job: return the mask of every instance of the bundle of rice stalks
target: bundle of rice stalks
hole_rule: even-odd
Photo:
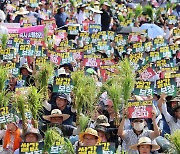
[[[68,138],[64,138],[64,144],[61,150],[61,153],[64,154],[75,154],[73,145],[72,144],[69,140]]]
[[[128,102],[129,97],[130,98],[132,90],[133,90],[135,82],[135,74],[132,67],[131,66],[129,61],[127,58],[123,60],[120,64],[120,68],[119,72],[120,72],[119,74],[121,79],[122,93],[125,103],[125,106]]]
[[[124,16],[122,15],[118,15],[118,18],[119,22],[124,22],[125,20]]]
[[[44,152],[48,152],[48,151],[52,146],[56,145],[56,142],[59,142],[60,139],[62,143],[64,141],[61,140],[62,138],[60,135],[55,129],[51,128],[49,129],[45,132],[44,142],[44,146],[43,150]]]
[[[180,129],[176,130],[173,134],[170,134],[172,135],[166,134],[166,138],[172,143],[172,149],[169,151],[174,151],[178,154],[180,153]]]
[[[132,19],[133,15],[133,13],[131,11],[129,14],[128,12],[127,18],[128,20]]]
[[[38,91],[36,87],[32,86],[28,89],[28,97],[27,95],[28,106],[32,114],[32,117],[35,123],[35,126],[33,127],[38,128],[38,122],[40,114],[43,109],[42,103],[43,99],[42,94],[39,92]]]
[[[21,94],[22,95],[16,95],[16,106],[22,119],[22,120],[23,134],[26,130],[25,124],[26,122],[26,118],[25,114],[26,110],[25,112],[26,108],[25,110],[25,104],[26,100],[25,96]]]
[[[121,86],[120,78],[117,77],[119,76],[112,76],[111,78],[106,81],[102,87],[103,91],[102,89],[102,92],[107,91],[107,93],[109,97],[113,102],[113,106],[116,113],[120,112],[119,111],[119,108],[121,104],[121,99],[120,101],[121,95],[121,91],[122,93]]]
[[[48,99],[48,83],[49,79],[53,76],[54,68],[54,67],[51,63],[45,62],[47,63],[43,63],[40,67],[40,68],[36,74],[35,73],[36,85],[38,88],[42,93],[44,97],[44,99]]]
[[[77,114],[80,115],[82,113],[86,114],[84,115],[89,115],[93,109],[95,101],[96,101],[96,85],[95,81],[92,77],[83,75],[85,74],[83,73],[85,72],[79,71],[72,73],[73,88],[72,90],[74,95],[75,103],[75,107],[77,110]]]
[[[1,42],[2,46],[2,49],[5,50],[7,46],[7,43],[9,38],[8,34],[2,34]]]
[[[7,93],[7,92],[3,90],[4,91],[0,92],[0,108],[3,107],[7,107],[10,102],[11,99],[13,94],[11,93]]]
[[[2,92],[5,87],[5,83],[8,77],[8,73],[6,68],[4,66],[0,65],[0,92]]]
[[[48,28],[46,26],[44,29],[44,40],[46,44],[48,42],[47,38],[48,40]]]
[[[143,10],[141,5],[138,5],[135,10],[135,17],[136,19],[142,14]]]
[[[89,117],[82,114],[81,114],[79,118],[79,124],[81,132],[84,132],[85,130],[88,126],[89,121]]]
[[[152,6],[148,5],[147,4],[144,8],[143,12],[150,17],[152,22],[154,21],[153,18],[153,10]]]

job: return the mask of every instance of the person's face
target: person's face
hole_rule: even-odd
[[[107,6],[103,4],[102,7],[102,9],[107,10],[108,10],[108,6]]]
[[[60,12],[64,12],[64,7],[62,7],[61,9],[60,7]]]
[[[11,77],[9,83],[11,85],[15,85],[17,81],[17,78],[15,77]]]
[[[10,123],[8,124],[7,125],[7,129],[11,132],[9,133],[14,134],[17,129],[18,128],[14,125],[16,124]]]
[[[66,106],[66,100],[63,99],[58,97],[57,99],[56,97],[56,104],[59,109],[60,109]]]
[[[83,146],[95,146],[97,144],[97,140],[98,140],[96,136],[91,135],[87,134],[88,135],[84,135],[83,140]]]
[[[175,117],[176,115],[177,119],[180,119],[180,108],[176,110],[178,111],[175,112]]]
[[[62,124],[63,120],[63,117],[51,117],[50,120],[51,123],[54,124]]]
[[[149,145],[140,145],[139,148],[139,153],[142,154],[150,154],[151,150],[151,146]]]
[[[30,133],[26,135],[25,138],[25,142],[35,143],[38,142],[38,139],[36,135],[31,133]]]
[[[28,76],[29,74],[28,70],[25,68],[23,68],[21,72],[22,75],[24,76]]]
[[[102,142],[106,142],[106,136],[104,132],[102,131],[98,131],[98,136],[101,138]]]
[[[106,105],[107,112],[110,114],[114,113],[114,110],[113,105]]]

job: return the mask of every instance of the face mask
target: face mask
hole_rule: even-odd
[[[134,123],[134,124],[133,128],[138,131],[142,131],[144,127],[144,122],[141,123],[137,122],[139,123]]]

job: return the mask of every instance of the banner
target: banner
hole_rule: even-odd
[[[99,24],[89,24],[89,33],[96,33],[100,31],[101,31],[101,25]]]
[[[156,75],[154,71],[151,67],[148,67],[147,69],[140,74],[142,79],[145,81],[151,78]]]
[[[133,102],[128,102],[128,118],[152,118],[152,109],[153,109],[152,105],[152,101],[139,101],[141,102],[135,101],[131,101]]]

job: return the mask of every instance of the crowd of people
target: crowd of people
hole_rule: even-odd
[[[10,110],[13,103],[13,98],[5,105],[0,103],[0,136],[2,148],[0,153],[5,154],[15,154],[22,153],[22,143],[32,143],[43,142],[49,128],[54,128],[58,134],[69,139],[74,149],[74,153],[84,153],[77,151],[78,147],[83,147],[97,146],[103,143],[113,143],[116,153],[141,154],[146,154],[169,153],[171,146],[166,138],[166,134],[180,133],[180,96],[179,92],[180,80],[179,72],[180,54],[180,4],[178,0],[113,0],[109,1],[105,0],[84,0],[80,1],[70,0],[38,0],[32,1],[2,0],[0,3],[0,48],[1,66],[5,67],[9,69],[8,77],[4,83],[5,97],[12,93],[17,95],[22,92],[25,95],[26,88],[32,86],[37,87],[37,82],[34,76],[37,74],[40,58],[46,61],[53,63],[54,76],[49,81],[48,88],[48,98],[44,98],[42,102],[43,109],[37,122],[39,127],[35,127],[36,120],[32,119],[25,121],[25,127],[22,123],[22,117],[15,115],[13,121],[2,120],[4,117],[4,109],[8,106],[8,113],[13,112]],[[103,91],[99,97],[97,103],[94,102],[94,108],[93,112],[84,116],[89,116],[88,124],[84,130],[80,130],[79,116],[75,104],[75,97],[73,93],[73,83],[69,82],[68,86],[65,84],[60,86],[56,89],[57,84],[55,82],[57,78],[65,78],[72,79],[72,73],[81,70],[87,76],[91,77],[95,80],[97,89],[101,88],[105,82],[113,76],[118,75],[119,63],[127,58],[128,59],[135,77],[136,81],[128,102],[152,102],[150,111],[146,110],[152,116],[145,116],[145,114],[140,116],[133,116],[128,107],[123,105],[119,106],[118,113],[116,113],[113,99],[108,95],[107,91]],[[29,27],[37,29],[44,24],[43,36],[38,38],[32,36],[24,38],[19,33],[24,29],[24,37]],[[28,55],[27,48],[21,49],[24,45],[30,45],[35,54]],[[40,56],[35,53],[33,46],[38,46],[42,50]],[[5,102],[5,98],[1,98],[3,94],[0,88],[0,100]],[[4,74],[0,74],[1,80]],[[18,28],[19,32],[15,32]],[[139,110],[139,114],[143,111]],[[12,71],[14,69],[19,71]]]

